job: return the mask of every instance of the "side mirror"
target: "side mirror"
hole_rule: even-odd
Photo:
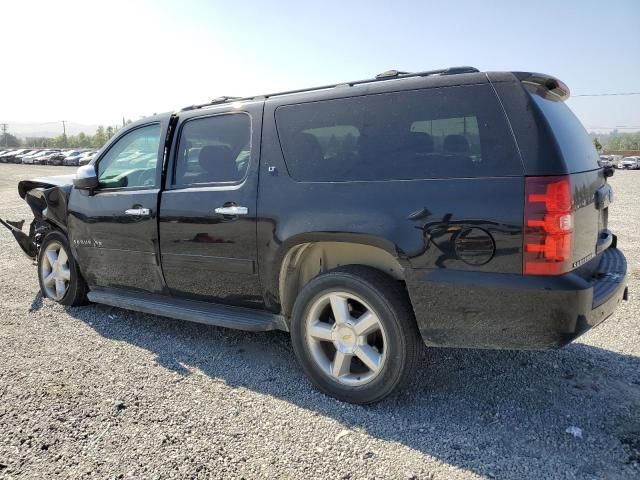
[[[75,187],[81,190],[92,190],[98,188],[98,180],[96,171],[94,166],[90,164],[79,167],[76,173],[76,177],[74,178],[73,183]]]

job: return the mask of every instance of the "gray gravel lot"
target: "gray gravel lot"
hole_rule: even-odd
[[[22,254],[7,231],[0,234],[0,478],[351,478],[457,479],[466,478],[534,479],[551,478],[640,478],[640,175],[640,171],[621,171],[611,179],[616,195],[609,219],[629,260],[631,298],[609,320],[565,349],[543,353],[444,350],[427,350],[419,373],[408,390],[370,407],[353,406],[336,401],[315,391],[296,364],[286,333],[251,334],[188,323],[96,305],[66,309],[40,297],[35,267]],[[0,164],[0,217],[13,219],[30,218],[29,209],[16,194],[17,180],[27,177],[73,172],[69,168]],[[571,426],[581,429],[581,438],[566,432]]]

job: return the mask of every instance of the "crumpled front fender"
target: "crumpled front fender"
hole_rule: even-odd
[[[0,219],[0,224],[8,228],[25,254],[31,259],[35,259],[38,251],[36,242],[28,235],[24,233],[18,226],[19,224],[20,228],[24,221],[20,222],[15,222],[7,221]]]
[[[0,219],[0,224],[7,228],[12,234],[25,254],[32,259],[36,258],[39,250],[40,244],[46,232],[54,228],[67,232],[67,204],[70,191],[72,187],[72,176],[57,176],[19,182],[18,191],[21,197],[27,202],[33,213],[34,219],[31,223],[28,235],[22,231],[23,221],[18,222]]]

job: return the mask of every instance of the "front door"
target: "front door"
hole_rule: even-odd
[[[161,195],[159,221],[160,247],[163,271],[167,286],[173,296],[258,308],[264,306],[257,271],[256,220],[258,165],[263,101],[239,106],[223,105],[203,112],[198,110],[180,114],[169,162],[166,190]]]
[[[161,161],[164,145],[163,139],[167,129],[167,119],[130,128],[119,135],[98,158],[95,164],[100,185],[94,192],[72,189],[68,204],[69,239],[85,279],[90,287],[100,287],[133,289],[160,293],[164,290],[158,254],[157,209],[161,178]]]

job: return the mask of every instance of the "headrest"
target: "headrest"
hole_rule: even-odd
[[[309,133],[299,132],[293,136],[291,144],[294,156],[299,157],[295,160],[301,161],[304,157],[304,160],[314,162],[314,161],[321,162],[324,160],[324,155],[321,147],[315,136]]]
[[[418,153],[430,153],[434,151],[434,144],[433,137],[427,133],[423,132],[410,132],[407,139],[407,145],[413,152]]]
[[[447,153],[470,153],[470,148],[468,140],[462,135],[449,135],[444,139],[443,146],[443,151]]]
[[[198,161],[201,168],[209,174],[207,180],[211,182],[215,182],[234,181],[239,180],[239,173],[232,150],[227,145],[209,145],[202,147],[199,153]]]

